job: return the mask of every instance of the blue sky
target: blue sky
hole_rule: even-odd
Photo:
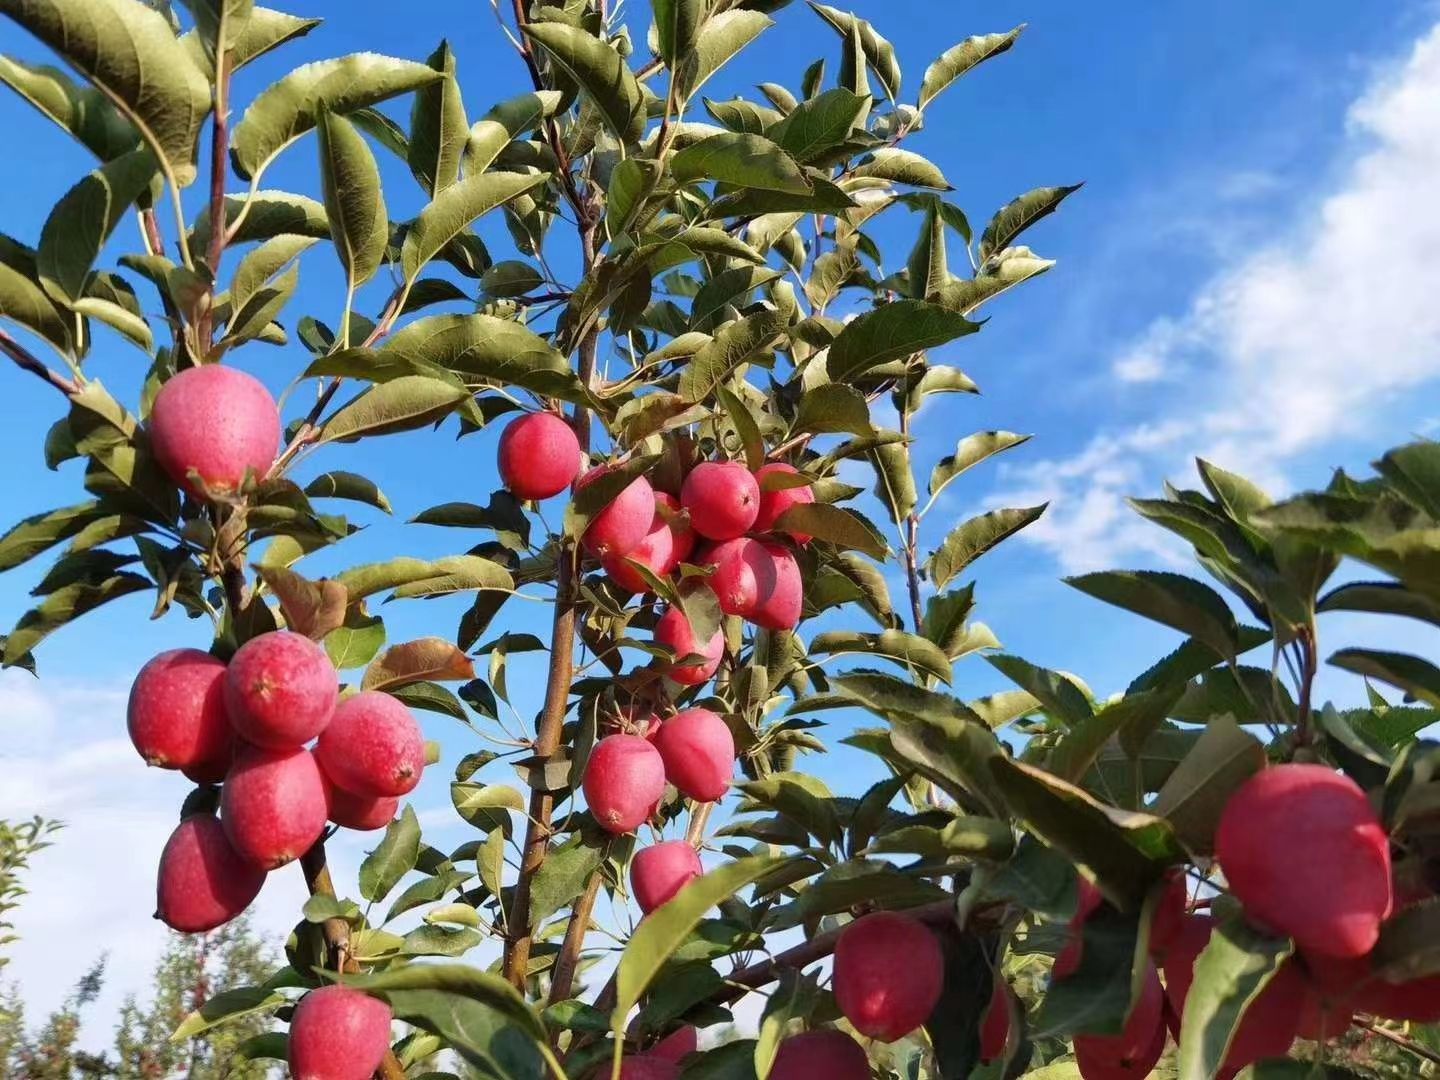
[[[1122,496],[1155,494],[1164,478],[1189,481],[1189,455],[1200,451],[1279,490],[1321,482],[1335,464],[1358,468],[1390,444],[1440,428],[1440,273],[1432,264],[1440,229],[1433,193],[1440,165],[1440,9],[1431,3],[1179,4],[997,0],[982,7],[930,0],[859,0],[853,5],[897,45],[910,100],[935,54],[967,35],[1030,24],[1017,49],[972,74],[942,97],[912,147],[940,163],[978,232],[992,209],[1032,186],[1087,181],[1061,211],[1025,239],[1058,268],[992,307],[987,327],[937,357],[969,371],[985,394],[936,398],[916,424],[921,477],[960,433],[994,427],[1036,434],[1003,465],[951,486],[926,529],[932,546],[950,523],[989,507],[1052,500],[1051,512],[1034,531],[977,564],[979,614],[1011,652],[1082,675],[1100,694],[1115,691],[1172,645],[1171,637],[1066,588],[1060,574],[1088,568],[1172,564],[1177,551],[1123,508]],[[42,680],[0,675],[0,816],[45,810],[71,819],[71,833],[37,870],[13,970],[46,1008],[111,931],[74,939],[79,894],[127,929],[145,909],[151,864],[184,786],[140,769],[123,737],[123,693],[138,666],[159,649],[207,642],[207,627],[177,615],[147,625],[148,601],[136,597],[59,633],[41,649]],[[304,12],[329,20],[309,38],[242,73],[236,96],[244,101],[291,65],[367,48],[420,60],[445,36],[454,45],[470,119],[519,89],[524,74],[484,4],[431,1],[397,21],[389,4],[314,2]],[[359,509],[366,532],[305,566],[316,572],[397,553],[438,556],[464,550],[469,535],[401,523],[435,502],[484,499],[493,486],[494,431],[450,445],[427,433],[326,450],[304,473],[350,467],[374,476],[397,507],[394,522]],[[0,516],[8,522],[81,497],[77,471],[45,472],[39,446],[61,403],[47,386],[11,370],[4,379]],[[12,151],[0,207],[0,229],[33,243],[53,193],[81,177],[91,163],[21,102],[0,95],[0,126]],[[833,68],[838,44],[800,4],[705,90],[724,99],[765,79],[796,85],[803,67],[823,50]],[[287,322],[306,312],[334,323],[338,276],[323,252],[307,256]],[[89,371],[131,402],[144,368],[139,353],[110,337],[97,347]],[[462,604],[446,601],[387,609],[392,640],[452,631]],[[256,347],[240,361],[278,390],[306,361],[295,344],[282,351]],[[289,150],[266,185],[311,193],[313,140]],[[140,986],[157,938],[147,930],[115,942],[125,986]],[[0,578],[0,623],[18,618],[43,564]],[[299,879],[268,886],[261,915],[279,926],[294,913]],[[386,191],[395,217],[418,210],[418,190],[406,174],[386,166]],[[956,670],[965,697],[1001,688],[989,666],[973,659]],[[878,238],[900,265],[917,222],[897,213]],[[437,826],[449,815],[442,765],[420,790]],[[529,719],[540,699],[523,661],[511,679],[519,714]],[[1384,627],[1387,643],[1433,653],[1436,639],[1409,628]],[[41,55],[9,22],[0,27],[0,50],[35,59]],[[470,745],[470,736],[427,717],[452,761]],[[843,752],[818,768],[840,787],[857,761]],[[540,605],[510,605],[510,628],[535,629]],[[1339,622],[1321,627],[1332,648],[1348,642],[1360,624]],[[351,881],[360,841],[338,848],[339,879]],[[1327,679],[1322,688],[1347,697],[1354,687]]]

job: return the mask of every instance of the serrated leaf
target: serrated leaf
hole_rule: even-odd
[[[833,381],[847,382],[878,366],[946,343],[977,331],[979,325],[939,306],[916,300],[903,300],[881,305],[849,322],[831,345],[826,366]]]
[[[1018,197],[999,210],[982,233],[978,250],[981,261],[987,260],[995,253],[1010,246],[1026,229],[1055,211],[1063,200],[1082,186],[1078,185],[1038,188]]]
[[[712,13],[701,25],[693,46],[676,68],[674,76],[680,97],[684,100],[693,97],[710,78],[774,23],[761,11],[740,9]]]
[[[455,75],[455,57],[447,41],[443,41],[428,60],[429,65],[443,74],[444,78],[418,91],[412,107],[408,160],[413,174],[432,197],[457,182],[469,136],[469,127],[459,85]]]
[[[587,95],[610,131],[623,142],[633,142],[639,139],[645,124],[644,95],[636,78],[615,48],[582,29],[559,22],[531,23],[525,24],[524,33],[550,57]]]
[[[924,75],[917,106],[922,110],[942,92],[963,75],[981,63],[1009,50],[1025,29],[1023,24],[1008,32],[973,36],[948,50],[928,67]]]
[[[470,398],[465,389],[443,380],[419,375],[405,376],[374,386],[337,411],[323,426],[320,442],[344,441],[424,427],[448,415],[460,402]]]
[[[56,68],[46,65],[34,65],[0,55],[0,81],[9,86],[38,111],[70,134],[102,161],[108,161],[134,148],[140,141],[139,133],[98,90],[78,85]]]
[[[365,666],[373,659],[385,642],[386,634],[382,620],[376,617],[356,617],[326,635],[323,644],[333,665],[341,671]]]
[[[57,52],[111,101],[164,163],[182,188],[196,179],[195,160],[200,129],[211,109],[211,87],[176,37],[164,15],[137,0],[86,0],[78,4],[69,0],[0,0],[0,14],[8,16]]]
[[[407,280],[414,280],[426,264],[434,258],[452,241],[483,215],[546,182],[548,174],[497,173],[473,175],[445,189],[422,211],[408,231],[401,251],[401,265]]]
[[[1002,542],[1039,518],[1045,511],[1046,503],[1036,507],[999,509],[969,519],[952,530],[926,563],[926,572],[937,588],[943,589],[960,573],[973,562]]]
[[[890,182],[949,191],[951,187],[939,168],[927,159],[916,153],[895,147],[884,147],[877,150],[866,160],[851,170],[850,176],[885,180]]]
[[[71,320],[37,282],[34,253],[0,234],[0,318],[8,319],[41,337],[65,355],[73,355],[75,348]],[[47,451],[47,463],[51,458]]]
[[[1233,661],[1237,655],[1239,629],[1233,614],[1219,594],[1202,583],[1179,574],[1151,571],[1114,572],[1091,573],[1066,579],[1067,583],[1087,594],[1177,630],[1204,643],[1224,659]]]
[[[389,237],[389,220],[381,189],[379,172],[369,146],[353,125],[342,116],[321,111],[316,120],[324,204],[335,248],[352,292],[375,275],[385,255]]]
[[[883,559],[888,551],[888,545],[869,522],[848,510],[827,503],[796,504],[783,513],[774,525],[778,531],[806,533],[821,541],[845,548],[862,552],[876,559]]]
[[[876,655],[892,659],[904,666],[910,666],[949,685],[952,673],[950,660],[938,646],[926,638],[899,630],[887,630],[879,633],[865,633],[849,631],[828,631],[816,636],[811,642],[808,650],[811,655],[858,653]]]
[[[359,474],[342,471],[331,471],[318,476],[305,487],[305,494],[311,498],[334,498],[360,502],[376,507],[388,514],[393,512],[390,502],[374,482]]]
[[[47,219],[42,230],[36,260],[41,285],[57,300],[71,305],[83,295],[89,273],[114,228],[140,195],[147,190],[156,170],[155,160],[149,149],[138,149],[101,165],[64,195]]]
[[[503,149],[518,135],[539,125],[559,107],[564,97],[558,91],[542,91],[523,94],[498,104],[470,129],[463,161],[466,176],[481,174],[492,164]]]
[[[1089,720],[1094,715],[1087,693],[1073,677],[1032,664],[1017,656],[999,655],[986,657],[987,661],[1019,686],[1037,699],[1040,704],[1058,720],[1068,727],[1075,727]]]
[[[1440,667],[1420,657],[1391,651],[1352,648],[1338,651],[1330,657],[1328,662],[1345,670],[1380,680],[1404,690],[1406,694],[1440,708]]]
[[[830,383],[808,390],[801,398],[791,432],[817,434],[844,433],[866,436],[874,433],[865,396],[853,387],[837,383]]]
[[[869,102],[846,90],[837,87],[799,104],[782,120],[764,134],[801,164],[813,164],[845,142],[866,111]]]
[[[940,460],[933,469],[930,477],[928,490],[931,497],[936,497],[952,481],[974,466],[997,454],[1027,442],[1032,436],[1002,431],[984,431],[967,436],[959,441],[953,454]]]
[[[619,1037],[631,1012],[663,965],[697,926],[707,911],[775,868],[783,860],[768,856],[756,856],[728,863],[688,883],[670,902],[651,912],[635,931],[622,954],[616,973],[616,1000],[612,1015],[612,1026]]]
[[[99,583],[80,582],[57,590],[49,595],[38,605],[24,614],[6,637],[3,652],[0,656],[0,666],[9,667],[28,662],[28,656],[38,644],[59,628],[102,605],[129,594],[151,588],[153,583],[146,577],[123,571]]]
[[[786,320],[780,312],[768,309],[724,325],[711,341],[702,346],[682,371],[679,386],[679,394],[689,402],[700,404],[739,366],[750,361],[776,343],[784,331]]]
[[[1186,995],[1179,1042],[1179,1071],[1184,1080],[1199,1080],[1219,1073],[1232,1039],[1248,1006],[1256,999],[1294,951],[1290,940],[1267,937],[1237,919],[1216,925],[1204,950],[1195,961],[1192,984]]]
[[[810,0],[810,7],[843,37],[853,33],[858,37],[867,63],[874,71],[892,102],[898,100],[901,84],[901,71],[893,46],[884,38],[878,34],[869,22],[854,15]]]
[[[300,66],[257,96],[232,132],[232,156],[237,173],[253,182],[283,150],[314,127],[321,113],[345,114],[437,82],[443,76],[427,65],[369,53],[362,53]]]
[[[389,590],[404,590],[406,596],[438,595],[442,592],[464,589],[494,589],[508,591],[514,589],[514,580],[504,568],[494,561],[473,555],[461,555],[430,561],[404,557],[382,563],[359,565],[339,574],[336,580],[345,585],[352,601]]]
[[[1054,261],[1037,257],[1027,247],[1019,246],[1005,249],[988,259],[974,278],[951,281],[942,286],[932,298],[934,302],[968,316],[983,304],[1023,282],[1048,271],[1055,265]]]
[[[1170,821],[1179,837],[1195,857],[1212,853],[1214,832],[1224,807],[1233,793],[1266,764],[1265,750],[1257,739],[1240,728],[1231,716],[1213,717],[1199,738],[1162,787],[1151,809],[1153,813]]]
[[[687,183],[702,180],[730,184],[738,187],[785,192],[802,195],[811,193],[813,186],[796,160],[774,143],[760,135],[726,132],[699,141],[677,152],[671,160],[671,173],[678,182]]]
[[[419,856],[421,835],[418,818],[412,806],[406,803],[399,817],[388,826],[380,843],[362,862],[359,872],[359,887],[362,898],[371,902],[383,900],[405,875],[415,868]]]
[[[700,25],[706,10],[705,0],[654,0],[652,5],[656,30],[657,54],[674,71],[676,61],[692,48]]]

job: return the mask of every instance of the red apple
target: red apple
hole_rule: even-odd
[[[220,822],[210,814],[198,813],[184,818],[170,836],[160,857],[157,880],[157,917],[173,930],[188,933],[207,932],[227,923],[247,909],[257,896],[267,876],[265,870],[242,857],[230,843]]]
[[[908,916],[892,912],[879,912],[865,916],[843,929],[834,951],[833,988],[837,1006],[859,1033],[888,1042],[904,1037],[924,1024],[937,1004],[943,987],[944,965],[940,947],[931,930]]]
[[[524,415],[510,422],[501,435],[498,448],[498,469],[505,488],[519,500],[543,500],[563,492],[575,479],[583,463],[579,442],[573,428],[561,417],[550,411]]]
[[[767,490],[765,484],[766,476],[799,475],[798,470],[782,461],[763,465],[755,474],[760,486],[760,508],[753,528],[760,532],[773,531],[780,516],[792,506],[812,504],[815,500],[814,494],[809,486],[784,487]],[[788,534],[799,544],[806,546],[813,538],[810,534],[792,531]]]
[[[681,490],[681,504],[689,511],[691,523],[696,532],[708,539],[722,541],[740,537],[754,525],[760,506],[760,491],[755,477],[741,462],[703,462],[695,466],[686,477]]]
[[[162,768],[195,770],[207,775],[219,772],[215,780],[222,778],[232,756],[234,735],[224,704],[225,664],[208,653],[193,649],[180,649],[160,653],[142,667],[131,689],[127,709],[127,725],[131,741],[148,764]]]
[[[238,493],[248,475],[261,479],[275,462],[281,431],[280,417],[274,398],[258,379],[234,368],[211,364],[183,370],[164,383],[156,397],[149,420],[150,441],[155,457],[173,482],[196,497],[205,497],[204,487],[216,494]]]

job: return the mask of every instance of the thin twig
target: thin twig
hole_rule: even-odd
[[[1418,1057],[1435,1064],[1440,1064],[1440,1055],[1426,1047],[1405,1036],[1387,1029],[1377,1024],[1373,1023],[1368,1026],[1368,1030]]]
[[[586,935],[590,928],[593,911],[604,876],[603,870],[597,868],[590,876],[585,888],[573,907],[564,939],[553,970],[549,995],[549,1003],[567,1000],[571,995],[578,966]]]
[[[0,352],[4,352],[18,366],[45,381],[68,397],[72,397],[78,394],[82,388],[77,382],[51,369],[27,350],[4,330],[0,330]]]

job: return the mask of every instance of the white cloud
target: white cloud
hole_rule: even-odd
[[[156,863],[190,786],[180,775],[146,767],[124,733],[126,688],[73,686],[11,670],[0,674],[0,818],[25,819],[37,814],[66,823],[52,847],[36,855],[23,882],[28,891],[13,919],[20,940],[3,947],[11,962],[0,971],[0,981],[18,984],[32,1026],[58,1006],[100,953],[110,954],[104,993],[86,1014],[81,1043],[96,1051],[109,1046],[118,1009],[126,994],[147,995],[153,966],[165,944],[166,928],[153,919]],[[278,951],[288,931],[298,921],[306,890],[298,867],[291,866],[272,873],[252,911],[257,932]],[[414,801],[426,826],[426,838],[438,846],[459,842],[465,829],[448,805],[445,769],[437,766]],[[327,847],[337,887],[354,895],[359,863],[381,834],[340,832]],[[431,806],[447,803],[445,819]]]
[[[1337,178],[1280,242],[1241,255],[1199,288],[1182,316],[1157,319],[1112,362],[1111,376],[1120,386],[1146,384],[1156,404],[1141,427],[1100,432],[1075,456],[1003,471],[1004,501],[1014,506],[1045,497],[1053,501],[1046,518],[1021,535],[1048,548],[1069,571],[1111,564],[1139,552],[1163,556],[1166,542],[1123,506],[1123,495],[1157,493],[1160,478],[1189,472],[1189,455],[1198,454],[1274,487],[1285,488],[1287,468],[1335,439],[1373,439],[1398,402],[1440,376],[1440,271],[1433,254],[1440,246],[1440,204],[1434,199],[1440,154],[1440,25],[1418,40],[1409,55],[1382,74],[1348,111],[1346,156],[1330,174]]]

